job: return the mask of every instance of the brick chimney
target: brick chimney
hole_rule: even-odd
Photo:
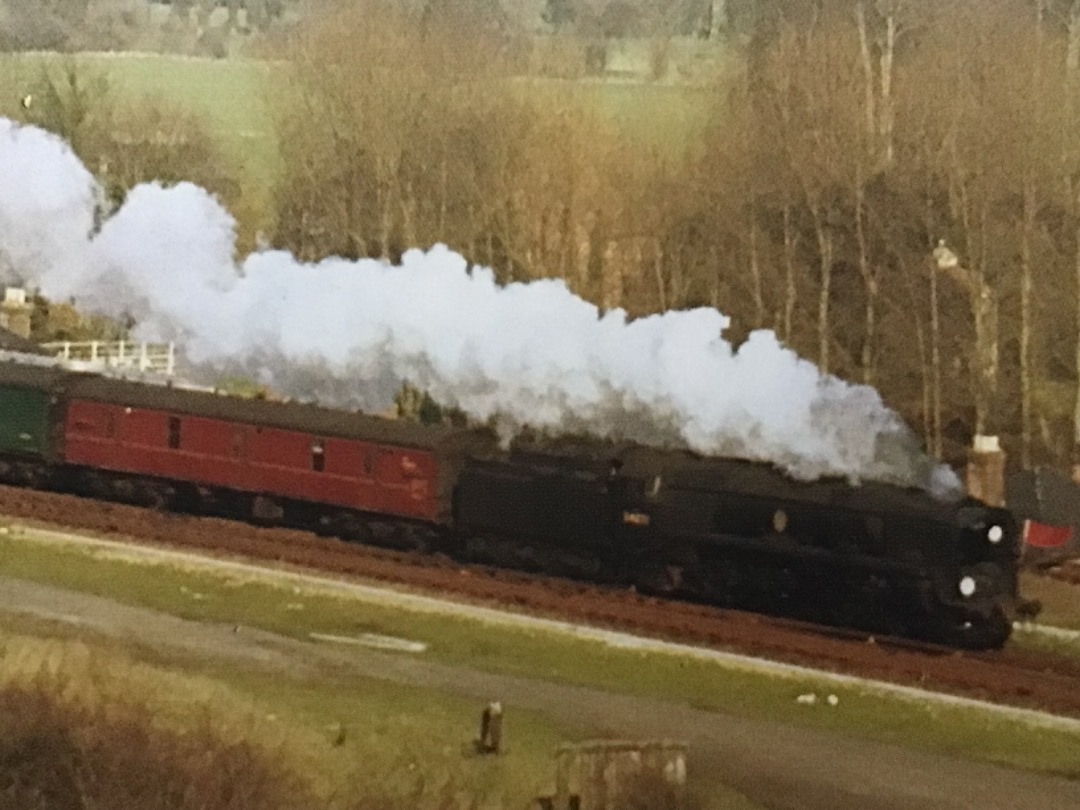
[[[25,339],[29,339],[31,331],[31,316],[34,308],[32,304],[27,302],[25,289],[9,287],[5,289],[4,299],[0,305],[0,326]]]
[[[966,472],[966,483],[968,494],[992,506],[1003,506],[1005,501],[1005,454],[1001,448],[997,436],[975,435],[972,447],[969,451]]]

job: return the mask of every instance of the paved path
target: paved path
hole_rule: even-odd
[[[254,629],[195,622],[101,598],[0,577],[0,612],[23,614],[75,624],[102,634],[184,654],[228,658],[299,675],[325,666],[342,667],[358,675],[425,687],[439,687],[483,702],[496,695],[509,705],[542,712],[562,724],[591,735],[682,738],[691,743],[691,768],[706,770],[765,807],[786,810],[922,810],[933,807],[954,810],[1075,810],[1080,807],[1080,783],[918,752],[884,744],[852,740],[819,731],[701,711],[673,703],[614,695],[590,689],[482,672],[423,660],[416,656],[305,642]]]

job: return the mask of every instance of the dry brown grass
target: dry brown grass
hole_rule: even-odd
[[[80,643],[5,636],[1,644],[0,687],[0,810],[64,810],[68,808],[115,810],[284,808],[321,806],[302,775],[303,763],[281,729],[212,682],[182,677],[123,659],[115,660]]]

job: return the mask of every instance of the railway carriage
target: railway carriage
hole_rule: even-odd
[[[409,424],[306,405],[234,398],[211,393],[119,381],[98,377],[73,379],[67,389],[64,460],[79,489],[109,488],[165,505],[173,503],[185,508],[317,528],[362,539],[400,540],[395,545],[422,545],[419,533],[385,523],[373,528],[362,516],[404,521],[401,526],[445,525],[450,516],[443,507],[452,481],[436,450],[452,438],[452,431],[439,428],[423,430]],[[101,477],[103,470],[130,478]],[[379,538],[367,537],[375,529],[383,533]]]
[[[64,402],[63,389],[70,375],[52,367],[2,363],[0,367],[0,482],[21,485],[41,485],[46,481],[51,467],[62,462],[63,436],[61,417]]]

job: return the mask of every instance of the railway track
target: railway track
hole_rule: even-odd
[[[19,519],[211,553],[268,561],[321,572],[368,579],[464,599],[666,639],[702,645],[819,668],[1080,717],[1080,659],[1013,646],[997,652],[960,652],[944,647],[691,604],[661,600],[628,591],[459,563],[444,557],[396,552],[354,545],[293,530],[257,527],[233,521],[163,513],[146,509],[52,493],[0,486],[0,513]]]

